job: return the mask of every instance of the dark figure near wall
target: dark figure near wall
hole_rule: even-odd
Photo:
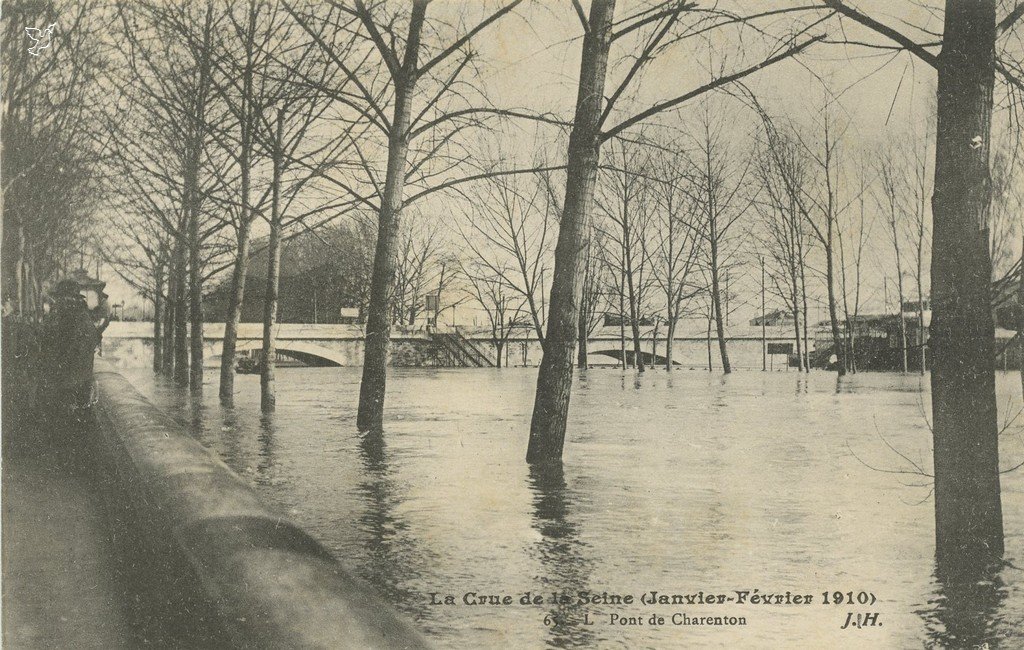
[[[85,299],[79,292],[79,285],[72,280],[65,280],[58,283],[50,294],[54,301],[52,310],[44,322],[39,336],[40,373],[37,397],[37,405],[41,419],[62,422],[69,425],[84,421],[88,416],[92,393],[94,352],[99,342],[99,333]]]

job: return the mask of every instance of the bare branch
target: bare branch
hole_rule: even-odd
[[[425,74],[432,68],[441,62],[453,53],[458,50],[477,34],[492,23],[511,11],[523,1],[521,0],[515,0],[497,11],[477,25],[447,48],[418,69],[420,75]]]
[[[930,52],[922,46],[896,30],[883,24],[847,5],[840,0],[823,0],[826,6],[864,26],[896,42],[934,68],[938,69],[938,57]]]
[[[627,119],[611,129],[601,134],[600,138],[602,142],[606,141],[626,129],[656,114],[679,105],[691,99],[733,82],[776,63],[794,56],[813,44],[825,38],[825,35],[819,35],[748,68],[714,80],[698,88],[672,99],[661,102],[634,116]]]

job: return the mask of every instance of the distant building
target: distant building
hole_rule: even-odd
[[[367,284],[362,265],[309,237],[299,237],[285,243],[282,248],[279,269],[278,296],[278,323],[362,323],[360,310],[354,306],[365,300]],[[262,322],[267,285],[267,254],[264,240],[255,240],[249,260],[241,318],[241,322]],[[204,309],[207,320],[219,320],[225,317],[230,298],[231,280],[227,274],[216,285],[211,287],[204,299]]]
[[[794,326],[795,320],[792,313],[786,310],[778,309],[766,313],[763,317],[759,315],[749,321],[750,326],[755,326],[759,327],[763,325],[768,326]]]
[[[902,343],[900,335],[899,317],[893,314],[860,315],[848,321],[846,328],[852,341],[853,353],[858,370],[875,371],[893,371],[902,369]],[[927,354],[929,312],[926,316],[923,331],[919,326],[916,308],[902,317],[905,325],[908,370],[920,370],[921,352],[923,345]],[[814,367],[835,368],[836,360],[830,321],[822,321],[816,326],[811,362]]]

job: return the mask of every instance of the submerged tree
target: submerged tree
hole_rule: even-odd
[[[912,39],[837,0],[826,0],[827,5],[897,44],[936,69],[938,74],[931,272],[932,316],[930,330],[936,547],[939,575],[948,576],[1002,557],[1004,547],[999,468],[997,412],[994,369],[994,322],[991,306],[992,265],[989,240],[991,199],[990,149],[994,85],[997,70],[1015,86],[1020,84],[996,58],[997,37],[1014,26],[1024,12],[1020,5],[997,23],[995,0],[946,0],[941,49],[938,55]]]
[[[967,558],[1001,557],[1004,548],[999,478],[998,429],[994,377],[994,324],[990,304],[991,262],[988,245],[988,217],[991,204],[989,162],[996,26],[995,1],[962,2],[947,0],[942,50],[935,61],[938,69],[936,148],[933,208],[931,350],[937,555],[941,571],[953,570]]]
[[[223,185],[221,169],[225,164],[222,151],[213,151],[211,134],[224,127],[226,112],[213,93],[214,79],[213,57],[220,44],[222,14],[214,11],[213,4],[143,2],[117,5],[122,65],[114,67],[118,85],[125,87],[119,111],[110,117],[108,148],[119,176],[112,188],[128,208],[144,218],[157,218],[171,239],[166,272],[167,281],[165,343],[162,347],[164,371],[174,376],[179,384],[201,389],[203,379],[203,285],[211,274],[210,262],[222,252],[220,236],[227,222],[211,204],[212,197]]]
[[[884,216],[887,227],[887,234],[893,248],[897,291],[897,325],[900,338],[900,355],[902,372],[908,372],[908,340],[905,319],[903,315],[903,306],[905,301],[903,259],[903,228],[906,207],[903,203],[905,185],[901,169],[894,162],[892,156],[882,156],[878,166],[878,180],[879,194],[876,198],[881,212]]]
[[[602,143],[659,113],[673,109],[694,98],[797,54],[819,38],[797,42],[803,31],[793,37],[774,54],[750,67],[719,76],[700,87],[650,106],[610,127],[605,127],[618,101],[645,69],[667,46],[681,38],[680,20],[692,6],[682,1],[661,2],[644,8],[617,22],[614,17],[616,0],[593,0],[588,16],[578,2],[573,4],[584,32],[575,111],[568,147],[565,197],[557,243],[546,338],[548,342],[539,371],[527,453],[527,462],[559,462],[562,455],[574,365],[573,359],[579,328],[579,309],[590,230],[595,181]],[[625,37],[640,34],[640,44],[626,71],[604,102],[610,46]],[[757,18],[721,15],[721,21],[733,24]],[[690,32],[697,35],[715,27],[713,23]]]
[[[805,181],[802,158],[795,153],[793,143],[785,144],[776,142],[773,152],[762,151],[758,159],[757,173],[760,185],[760,199],[754,205],[761,218],[761,247],[767,254],[767,272],[772,284],[773,293],[780,298],[793,317],[794,335],[798,365],[801,370],[809,371],[809,357],[807,349],[807,261],[811,243],[803,215],[788,192],[785,176],[801,186]]]
[[[338,187],[359,197],[378,214],[376,246],[366,319],[363,367],[357,421],[359,430],[379,432],[382,428],[386,385],[386,365],[389,342],[397,246],[403,209],[416,199],[467,180],[475,175],[463,169],[469,161],[461,144],[468,130],[483,125],[488,117],[514,114],[482,104],[478,93],[469,93],[462,78],[475,58],[472,39],[512,11],[523,0],[512,0],[454,36],[443,22],[427,21],[428,0],[414,0],[410,8],[396,9],[381,2],[371,7],[359,0],[351,4],[334,2],[326,17],[300,14],[287,4],[290,13],[321,49],[326,59],[352,81],[356,91],[332,95],[338,103],[374,126],[374,136],[382,136],[383,142],[359,142],[360,156],[372,192],[362,195],[342,182]],[[354,18],[360,27],[357,33],[366,46],[361,62],[341,56],[330,40],[337,20]],[[372,162],[380,156],[387,160],[381,180]],[[428,186],[407,198],[406,185]],[[449,178],[455,173],[466,174],[459,179]],[[489,171],[476,169],[483,178]]]
[[[655,210],[655,187],[657,183],[652,175],[649,153],[638,145],[625,144],[613,148],[608,167],[599,176],[599,194],[596,202],[601,217],[595,227],[607,252],[605,256],[607,264],[619,279],[617,284],[621,309],[620,318],[628,322],[633,348],[633,364],[641,374],[645,369],[641,347],[640,327],[649,305],[651,291],[654,285],[652,278],[652,252]]]
[[[728,311],[727,284],[728,273],[740,229],[739,221],[754,201],[744,193],[752,167],[751,156],[741,156],[726,139],[727,114],[720,110],[713,113],[709,103],[704,102],[693,137],[694,151],[690,165],[690,173],[693,179],[692,199],[697,209],[702,212],[703,227],[699,231],[703,252],[703,266],[708,278],[708,288],[723,372],[727,374],[732,370],[727,348],[725,325]]]
[[[688,190],[688,185],[692,182],[682,155],[674,153],[662,156],[658,165],[658,174],[660,181],[655,188],[656,204],[654,232],[653,275],[663,294],[666,328],[665,366],[667,371],[672,371],[674,340],[677,325],[682,316],[685,304],[702,290],[701,286],[693,281],[693,274],[697,267],[702,241],[702,234],[707,228],[705,213],[698,209]]]

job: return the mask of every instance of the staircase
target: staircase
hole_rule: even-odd
[[[453,332],[436,332],[432,334],[432,338],[439,350],[439,359],[443,365],[451,367],[494,367],[495,363],[490,358],[477,344],[463,336],[458,330]]]

